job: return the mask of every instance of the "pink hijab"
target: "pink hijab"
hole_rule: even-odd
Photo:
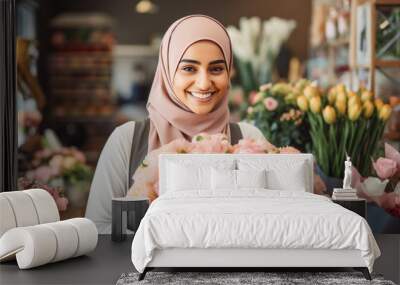
[[[227,94],[211,112],[201,115],[194,113],[185,105],[180,101],[173,91],[173,79],[179,63],[187,48],[197,41],[204,40],[209,40],[217,44],[220,48],[225,58],[227,64],[228,74],[230,74],[232,63],[232,51],[231,42],[227,32],[223,25],[216,20],[210,17],[202,15],[191,15],[182,18],[176,21],[169,27],[162,40],[159,53],[159,61],[147,104],[147,109],[149,113],[150,125],[148,144],[148,152],[170,142],[175,139],[182,138],[189,140],[195,135],[201,132],[206,132],[211,134],[220,133],[226,133],[230,139],[228,99]]]

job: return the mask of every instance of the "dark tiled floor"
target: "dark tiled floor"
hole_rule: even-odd
[[[88,255],[72,259],[27,270],[19,270],[15,262],[8,262],[0,265],[0,285],[17,284],[115,284],[119,277],[122,273],[135,271],[130,258],[130,252],[132,237],[121,243],[112,243],[110,236],[100,236],[97,250]],[[393,281],[398,285],[400,282],[400,235],[376,235],[376,239],[383,255],[375,262],[374,272],[383,274],[385,278]]]

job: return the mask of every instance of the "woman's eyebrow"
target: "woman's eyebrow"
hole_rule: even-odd
[[[184,62],[196,64],[200,65],[201,63],[199,61],[188,59],[183,59],[179,62]],[[216,60],[209,62],[210,65],[213,64],[225,63],[225,60],[221,59],[217,60]]]

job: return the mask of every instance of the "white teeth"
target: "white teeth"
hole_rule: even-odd
[[[195,97],[203,99],[210,97],[213,93],[203,93],[189,92],[189,93]]]

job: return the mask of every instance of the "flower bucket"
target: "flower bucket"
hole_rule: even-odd
[[[78,182],[73,184],[67,183],[65,189],[65,195],[69,201],[69,207],[74,208],[81,208],[86,206],[87,201],[90,188],[90,183],[86,181],[82,181],[84,182]]]

